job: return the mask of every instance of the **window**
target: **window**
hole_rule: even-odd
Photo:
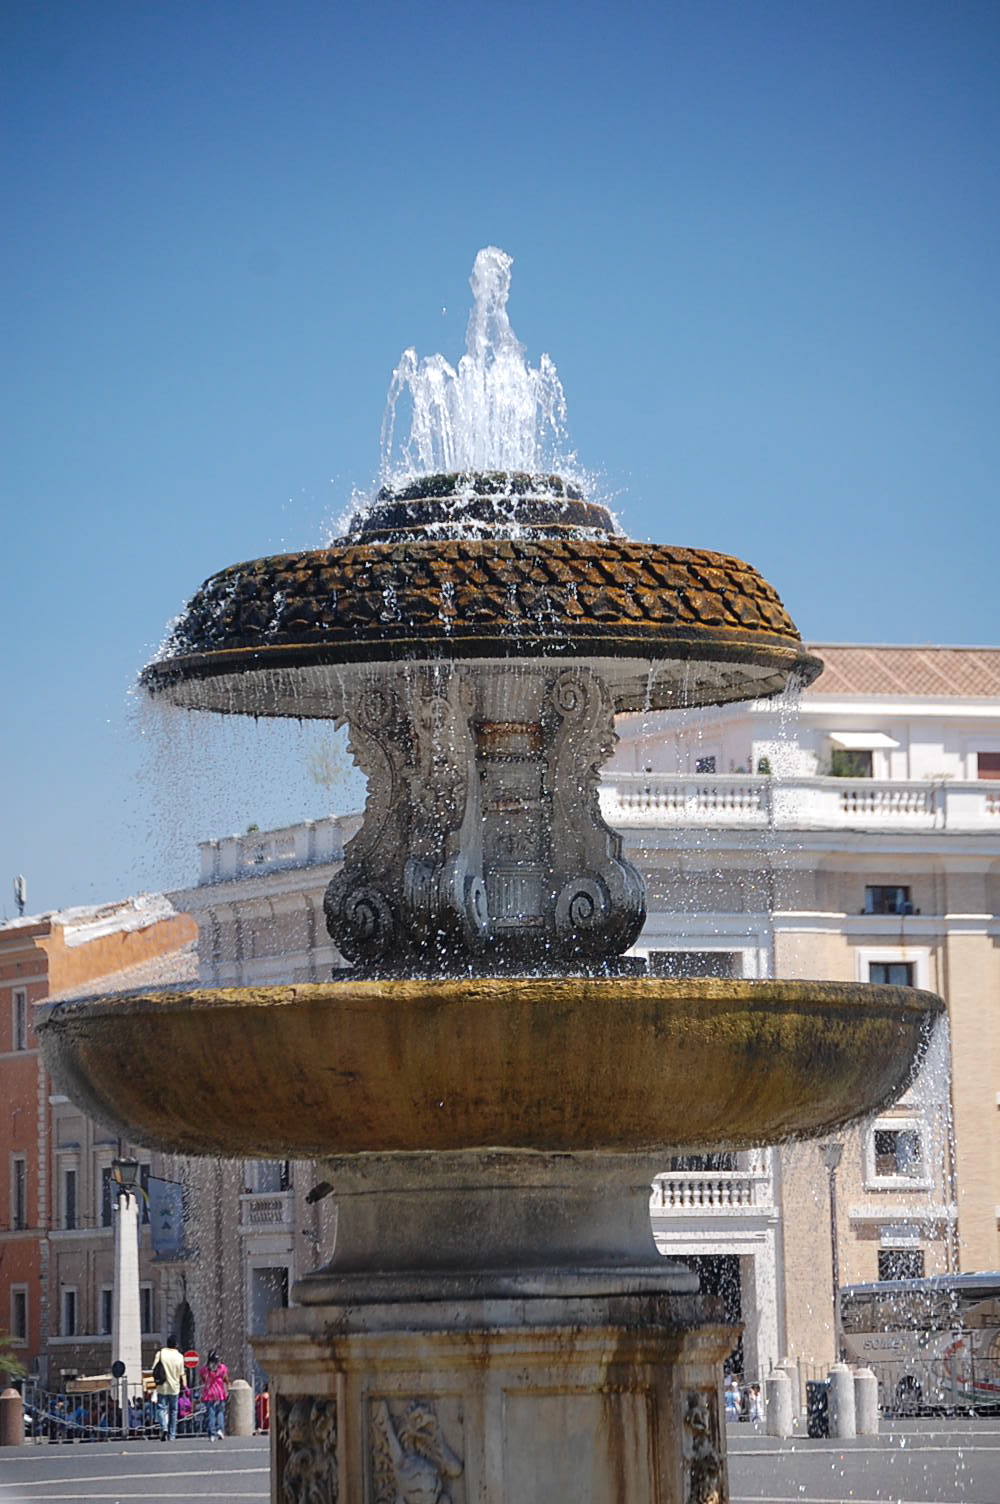
[[[698,774],[715,774],[716,770],[716,757],[712,755],[696,759],[695,766],[695,772]]]
[[[874,1149],[874,1172],[876,1177],[906,1178],[913,1179],[921,1177],[924,1171],[920,1133],[912,1127],[896,1128],[876,1128],[873,1133]]]
[[[910,897],[910,890],[909,886],[889,885],[865,885],[865,913],[871,915],[901,915],[912,914],[914,910]]]
[[[70,1337],[77,1335],[77,1291],[75,1287],[63,1287],[61,1303],[61,1336]]]
[[[153,1289],[152,1284],[141,1284],[140,1289],[140,1326],[142,1334],[148,1334],[155,1331]]]
[[[837,777],[851,777],[872,778],[872,755],[871,751],[835,747],[831,749],[830,764],[830,775]]]
[[[28,1227],[27,1208],[27,1164],[24,1156],[13,1156],[11,1166],[11,1227],[15,1230],[24,1230]]]
[[[697,1173],[734,1172],[739,1168],[736,1152],[723,1151],[711,1154],[672,1156],[669,1161],[669,1172],[674,1173]]]
[[[114,1196],[114,1183],[111,1165],[103,1165],[101,1171],[100,1226],[109,1227],[113,1226]]]
[[[109,1286],[102,1286],[100,1290],[99,1306],[100,1312],[100,1332],[104,1335],[111,1335],[113,1327],[113,1288]]]
[[[63,1206],[62,1226],[68,1230],[76,1229],[78,1225],[77,1198],[77,1168],[64,1168],[62,1188]]]
[[[12,995],[12,1042],[14,1051],[23,1051],[27,1049],[28,1016],[27,999],[27,993],[25,988],[14,988]]]
[[[913,986],[914,965],[910,962],[869,962],[869,981],[873,983],[901,986]]]
[[[661,977],[714,977],[729,978],[742,976],[741,958],[738,952],[682,950],[678,951],[652,951],[648,957],[648,971],[650,975]]]
[[[977,775],[980,780],[1000,780],[1000,750],[991,752],[978,752],[977,757]]]
[[[250,1189],[259,1194],[272,1194],[287,1190],[290,1186],[290,1163],[286,1161],[257,1160],[250,1162]]]
[[[10,1332],[14,1341],[18,1343],[28,1343],[28,1295],[27,1288],[23,1286],[13,1286],[11,1290],[11,1309]]]
[[[878,1277],[880,1281],[885,1280],[924,1278],[924,1253],[922,1249],[912,1249],[892,1248],[878,1251]]]

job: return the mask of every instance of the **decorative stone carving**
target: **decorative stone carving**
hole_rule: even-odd
[[[551,710],[559,719],[550,757],[548,783],[552,801],[551,844],[552,887],[556,894],[554,947],[560,958],[586,960],[621,954],[636,940],[645,918],[645,888],[638,871],[622,857],[622,839],[606,825],[600,811],[598,793],[599,767],[610,757],[614,746],[613,701],[599,676],[583,667],[566,670],[554,682],[549,698]]]
[[[487,932],[486,890],[482,874],[482,839],[474,736],[469,722],[474,706],[474,689],[464,669],[446,666],[422,666],[397,688],[386,676],[349,699],[350,747],[369,784],[363,826],[347,846],[343,871],[329,884],[324,901],[328,929],[344,956],[370,970],[441,968],[482,948]]]
[[[463,1472],[463,1460],[446,1442],[433,1403],[416,1398],[404,1407],[397,1402],[391,1409],[387,1399],[377,1399],[371,1405],[372,1504],[457,1504],[447,1486]]]
[[[370,785],[364,823],[346,849],[344,870],[328,886],[324,904],[329,932],[346,958],[370,973],[514,971],[567,963],[590,971],[631,946],[645,919],[645,895],[641,877],[623,857],[621,839],[603,822],[598,799],[599,768],[613,750],[613,699],[602,679],[585,666],[527,676],[516,667],[425,664],[407,671],[391,670],[346,696],[351,748]],[[483,707],[499,701],[509,719],[489,719]]]
[[[482,825],[475,739],[470,720],[475,708],[474,686],[466,670],[434,667],[419,672],[412,712],[412,760],[405,773],[409,795],[410,829],[403,876],[403,909],[409,937],[428,962],[436,966],[456,953],[462,960],[481,949],[488,932],[486,890],[482,875]]]
[[[690,1390],[687,1395],[683,1420],[683,1440],[685,1475],[685,1504],[726,1504],[724,1481],[724,1469],[719,1432],[717,1398],[714,1391]]]
[[[397,871],[401,844],[406,838],[405,763],[408,748],[403,715],[393,687],[386,679],[368,685],[352,699],[349,718],[349,749],[369,782],[363,824],[345,848],[345,866],[325,891],[324,906],[327,929],[346,959],[373,967],[393,952],[399,928]]]
[[[277,1409],[278,1443],[277,1497],[285,1504],[337,1504],[339,1490],[337,1466],[337,1417],[335,1400],[329,1398],[307,1396],[297,1398],[279,1397]]]

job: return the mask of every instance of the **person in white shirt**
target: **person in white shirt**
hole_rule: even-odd
[[[178,1349],[176,1335],[170,1334],[165,1345],[158,1351],[154,1359],[154,1378],[157,1363],[161,1364],[164,1376],[157,1384],[157,1398],[158,1420],[161,1431],[161,1441],[176,1440],[177,1431],[178,1399],[185,1380],[185,1364],[183,1355]]]

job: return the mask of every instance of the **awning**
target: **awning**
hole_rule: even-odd
[[[897,740],[882,732],[839,731],[827,733],[834,745],[846,750],[871,750],[897,747],[901,744]]]

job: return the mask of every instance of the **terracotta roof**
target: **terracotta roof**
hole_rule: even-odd
[[[825,666],[822,675],[807,692],[810,697],[826,695],[866,695],[989,698],[1000,697],[1000,648],[832,644],[812,643],[808,650],[822,659]]]

